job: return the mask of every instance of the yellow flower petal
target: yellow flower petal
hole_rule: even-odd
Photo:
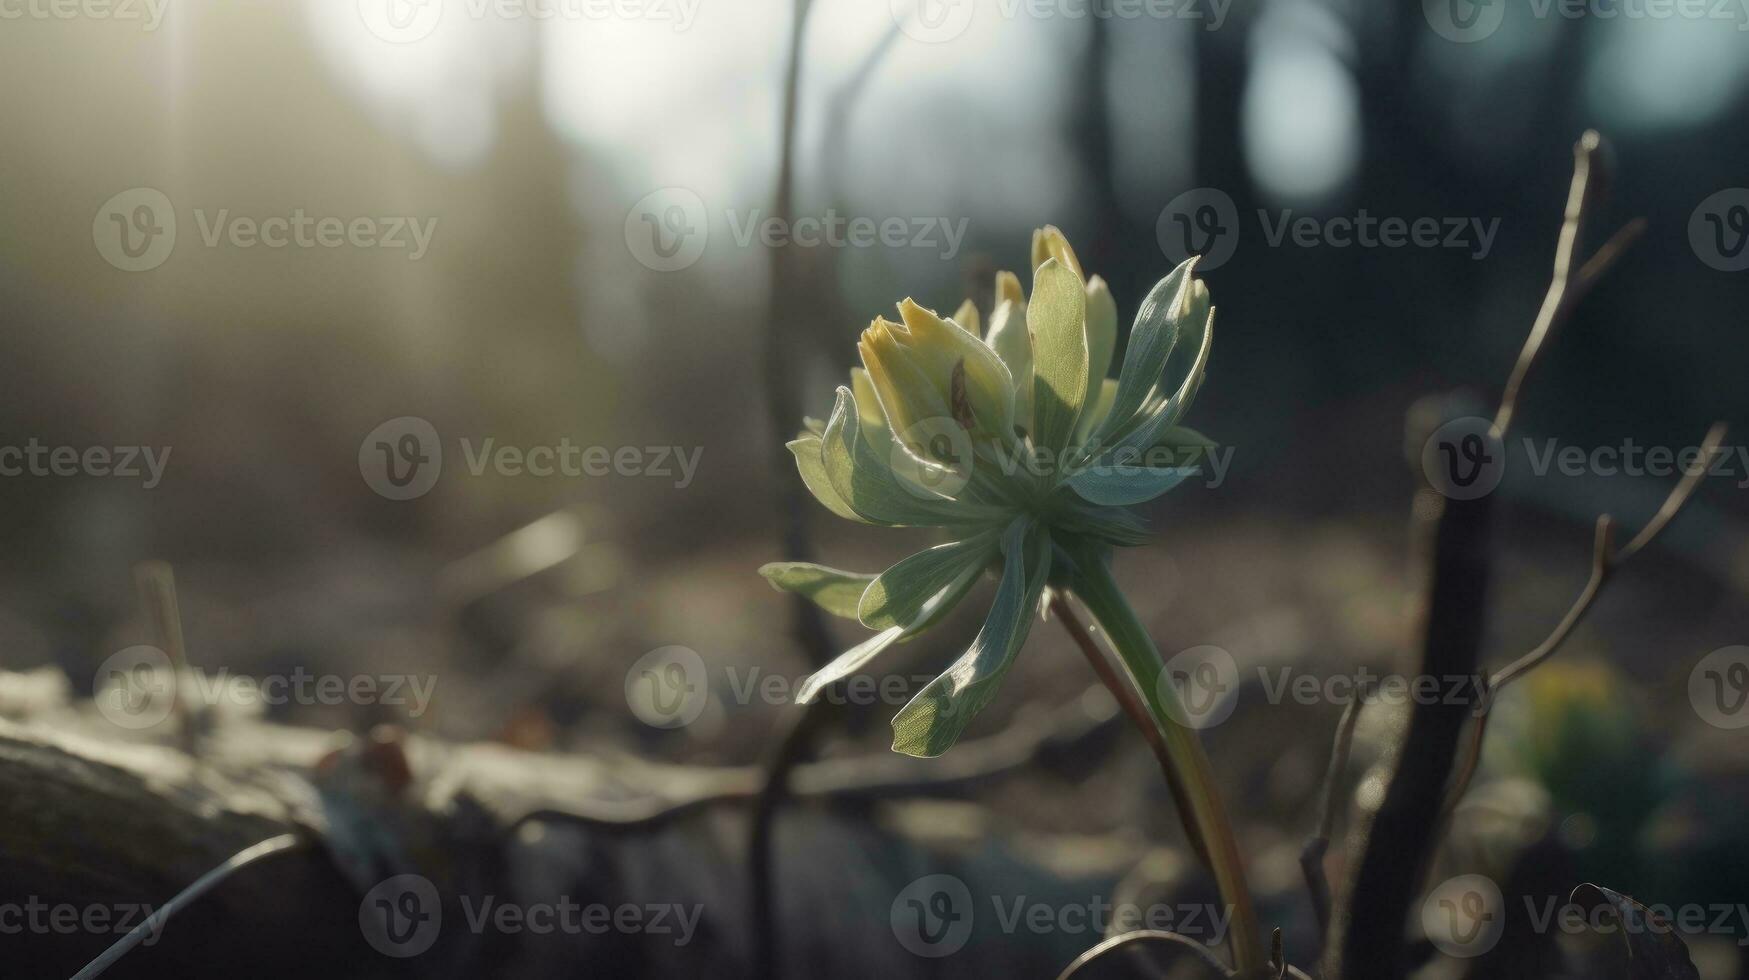
[[[982,330],[981,321],[976,305],[969,299],[964,300],[951,319],[975,337],[981,337]]]

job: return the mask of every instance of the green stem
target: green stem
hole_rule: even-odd
[[[1077,563],[1070,576],[1071,588],[1108,636],[1164,737],[1168,756],[1176,779],[1169,779],[1188,836],[1207,862],[1224,901],[1232,912],[1231,950],[1235,968],[1241,975],[1262,965],[1263,944],[1237,844],[1212,776],[1211,768],[1197,733],[1174,719],[1183,715],[1175,703],[1170,710],[1166,699],[1177,697],[1170,687],[1159,682],[1165,665],[1156,647],[1115,582],[1105,561],[1095,558]]]

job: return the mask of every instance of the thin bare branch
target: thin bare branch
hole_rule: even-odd
[[[1503,439],[1510,427],[1525,380],[1550,335],[1564,322],[1575,305],[1639,233],[1644,222],[1629,223],[1589,260],[1581,264],[1576,258],[1594,207],[1608,182],[1604,164],[1605,150],[1601,135],[1588,129],[1574,145],[1575,165],[1557,246],[1550,286],[1504,389],[1502,400],[1493,420],[1496,435]]]
[[[1357,696],[1345,709],[1337,728],[1328,765],[1323,782],[1320,817],[1315,833],[1303,846],[1300,863],[1311,897],[1321,936],[1328,930],[1332,904],[1332,893],[1323,862],[1333,836],[1337,801],[1343,786],[1362,698]]]
[[[1472,735],[1447,799],[1446,814],[1450,815],[1465,794],[1478,767],[1489,714],[1501,690],[1551,658],[1557,652],[1586,615],[1613,576],[1631,558],[1656,539],[1695,494],[1728,430],[1726,424],[1718,421],[1709,430],[1698,449],[1697,458],[1642,530],[1621,549],[1614,546],[1615,521],[1608,514],[1598,517],[1592,553],[1591,572],[1585,586],[1550,634],[1533,649],[1489,676],[1481,709],[1473,725]]]

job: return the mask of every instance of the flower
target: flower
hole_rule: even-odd
[[[824,423],[813,419],[789,446],[808,490],[834,514],[867,524],[941,528],[951,540],[907,557],[878,575],[856,574],[809,563],[773,563],[760,569],[776,588],[805,595],[832,614],[856,619],[876,633],[810,677],[798,692],[804,704],[893,645],[930,628],[958,604],[987,569],[999,572],[999,585],[982,628],[968,650],[894,717],[894,750],[917,756],[938,756],[955,742],[973,717],[988,703],[1019,650],[1053,581],[1078,562],[1105,562],[1112,545],[1136,545],[1146,538],[1143,523],[1128,507],[1151,500],[1200,470],[1194,460],[1213,444],[1178,423],[1198,391],[1209,355],[1213,317],[1207,286],[1194,278],[1194,257],[1159,281],[1140,306],[1117,379],[1107,378],[1116,345],[1117,307],[1104,280],[1085,275],[1063,233],[1048,226],[1033,233],[1031,296],[1011,272],[998,273],[988,331],[970,299],[945,318],[909,299],[898,305],[899,321],[876,318],[858,340],[861,360]]]

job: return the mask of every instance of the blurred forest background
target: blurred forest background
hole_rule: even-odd
[[[785,706],[720,697],[698,723],[670,732],[640,724],[621,697],[627,666],[666,644],[793,678],[808,669],[788,635],[788,606],[754,572],[781,554],[779,501],[796,476],[773,468],[765,370],[770,251],[735,228],[772,213],[791,6],[774,0],[643,5],[668,16],[511,18],[453,0],[429,36],[398,44],[375,35],[355,2],[166,2],[161,22],[27,17],[0,22],[0,312],[0,445],[172,446],[162,484],[97,477],[0,477],[0,667],[61,666],[83,691],[102,658],[143,638],[128,568],[145,557],[176,564],[193,663],[242,671],[413,672],[440,679],[425,717],[288,707],[281,718],[343,727],[393,719],[444,736],[586,750],[606,744],[671,759],[748,763],[762,754]],[[1029,230],[1054,222],[1113,287],[1126,325],[1146,288],[1170,268],[1171,202],[1199,187],[1230,197],[1239,225],[1231,257],[1205,273],[1220,311],[1209,380],[1189,422],[1235,450],[1222,486],[1189,485],[1151,508],[1163,540],[1118,561],[1166,652],[1212,642],[1248,665],[1302,663],[1323,674],[1396,662],[1408,594],[1406,411],[1422,395],[1468,387],[1490,405],[1542,297],[1578,133],[1595,126],[1613,142],[1617,177],[1603,226],[1643,214],[1650,227],[1546,353],[1522,407],[1519,435],[1577,446],[1694,445],[1713,419],[1749,422],[1749,277],[1690,241],[1701,202],[1749,180],[1749,18],[1568,17],[1506,0],[1497,30],[1467,42],[1440,32],[1438,4],[1303,0],[1190,4],[1200,18],[1033,16],[987,0],[952,38],[899,29],[886,0],[816,0],[807,22],[800,82],[794,213],[965,222],[964,244],[801,249],[793,393],[822,415],[868,320],[907,294],[945,312],[969,294],[987,309],[992,272],[1025,266]],[[1602,603],[1562,659],[1605,663],[1629,713],[1633,764],[1716,776],[1704,789],[1663,790],[1636,835],[1679,821],[1682,841],[1735,841],[1675,901],[1749,882],[1742,821],[1741,736],[1704,726],[1685,702],[1689,667],[1708,651],[1749,638],[1749,512],[1742,468],[1707,483],[1684,516]],[[1534,476],[1514,458],[1502,489],[1500,587],[1487,648],[1496,665],[1540,640],[1584,581],[1592,518],[1605,510],[1637,529],[1674,478]],[[1265,891],[1297,887],[1293,862],[1339,706],[1264,708],[1244,699],[1233,720],[1209,733]],[[1101,773],[1071,785],[1007,786],[1006,822],[1039,829],[1083,828],[1094,796],[1113,826],[1177,839],[1165,798],[1127,799],[1155,775],[1138,740],[1124,739]],[[429,250],[207,247],[195,214],[288,215],[437,218]],[[516,445],[671,446],[703,451],[696,479],[469,475],[459,439]],[[1324,218],[1370,215],[1498,223],[1488,249],[1271,244],[1266,229],[1287,214]],[[180,231],[170,259],[146,273],[118,270],[93,247],[93,219],[115,193],[154,187],[174,202]],[[360,441],[398,416],[426,418],[444,441],[443,476],[417,500],[385,500],[360,477]],[[638,260],[639,202],[674,187],[703,201],[709,236],[694,265],[661,272]],[[1041,631],[981,730],[1091,681],[1055,631]],[[847,526],[808,502],[819,557],[842,568],[877,569],[918,543]],[[976,617],[907,653],[894,670],[929,672],[974,630]],[[1607,851],[1611,885],[1634,892],[1670,864]],[[853,709],[848,740],[880,749],[892,705]]]

